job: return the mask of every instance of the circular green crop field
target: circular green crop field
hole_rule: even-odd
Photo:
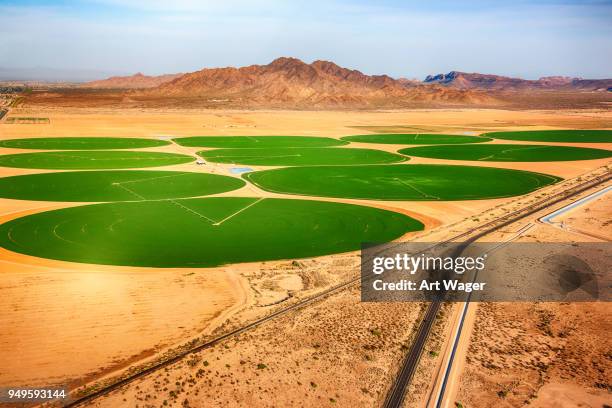
[[[398,153],[410,156],[456,160],[511,162],[537,162],[560,161],[583,160],[598,159],[612,156],[612,151],[597,149],[562,146],[528,145],[522,144],[487,144],[483,145],[457,145],[427,146],[402,149]]]
[[[288,166],[311,165],[323,165],[378,164],[395,163],[408,160],[400,155],[378,150],[350,148],[280,148],[252,149],[220,149],[197,152],[200,156],[211,162],[226,163],[233,163],[251,165]]]
[[[0,246],[12,251],[40,257],[68,261],[101,264],[158,267],[210,267],[234,263],[308,257],[357,250],[363,242],[388,242],[410,231],[422,230],[423,226],[420,222],[402,214],[369,207],[321,201],[249,198],[198,198],[183,200],[96,204],[44,212],[13,220],[0,225]]]
[[[43,152],[0,155],[0,166],[8,167],[42,169],[74,170],[89,169],[113,169],[136,168],[153,167],[173,165],[191,162],[194,158],[186,155],[171,153],[136,151],[97,151],[71,151]]]
[[[241,188],[245,185],[245,181],[233,177],[201,173],[165,171],[125,170],[117,171],[85,171],[33,174],[0,178],[0,197],[5,198],[26,200],[91,202],[100,201],[129,201],[152,200],[187,197],[194,197],[225,192]]]
[[[537,131],[496,132],[486,133],[483,136],[499,139],[525,141],[549,142],[584,143],[612,143],[612,130],[541,130]]]
[[[281,193],[317,196],[385,200],[416,200],[420,201],[439,200],[469,200],[507,197],[525,194],[547,185],[558,182],[560,178],[543,174],[524,171],[482,167],[442,165],[387,165],[295,167],[267,170],[245,174],[243,177],[264,190]]]
[[[48,138],[39,138],[13,139],[0,141],[0,147],[26,149],[53,150],[92,150],[144,148],[163,146],[170,144],[170,142],[161,140],[140,138],[97,137],[50,137]]]
[[[452,144],[475,143],[480,143],[492,140],[489,138],[476,136],[462,135],[438,134],[370,134],[366,135],[356,135],[343,137],[340,139],[351,142],[369,143],[388,144],[408,144],[412,145],[435,144]]]
[[[175,142],[183,146],[194,147],[227,148],[259,148],[292,147],[326,147],[346,145],[348,142],[326,137],[290,136],[199,136],[195,137],[187,137],[174,139]]]

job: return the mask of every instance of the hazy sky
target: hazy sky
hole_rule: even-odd
[[[300,1],[278,0],[70,0],[0,0],[0,68],[27,68],[82,69],[121,73],[141,72],[155,74],[193,71],[206,67],[264,64],[279,56],[294,56],[309,62],[322,58],[369,74],[384,73],[397,77],[422,78],[428,74],[456,70],[535,78],[544,75],[564,75],[597,78],[612,77],[612,0],[459,1],[455,0],[415,1],[316,0]]]

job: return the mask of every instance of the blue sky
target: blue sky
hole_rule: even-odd
[[[41,68],[93,70],[111,73],[133,73],[139,71],[149,74],[188,72],[207,67],[264,64],[279,56],[294,56],[309,62],[322,58],[369,74],[384,73],[397,77],[422,78],[428,74],[456,70],[535,78],[545,75],[564,75],[594,78],[612,77],[612,1],[526,0],[510,1],[417,1],[313,0],[296,2],[287,0],[79,0],[72,1],[52,0],[0,0],[0,68]]]

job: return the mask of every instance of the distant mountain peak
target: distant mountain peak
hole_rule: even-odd
[[[306,63],[301,60],[301,59],[293,57],[287,57],[283,56],[275,59],[270,63],[267,65],[276,66],[277,66],[289,64],[293,64],[306,65]]]
[[[564,76],[548,76],[542,77],[537,80],[529,80],[489,74],[473,73],[469,73],[457,71],[452,71],[446,74],[427,75],[423,82],[427,84],[437,84],[462,89],[505,90],[603,90],[612,85],[612,79],[590,80]]]

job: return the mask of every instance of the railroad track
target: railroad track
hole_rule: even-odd
[[[430,303],[420,324],[415,339],[406,355],[384,402],[383,408],[401,408],[406,391],[418,366],[423,350],[436,318],[437,314],[441,307],[443,302],[439,300],[435,300]],[[607,173],[584,182],[552,195],[518,210],[512,212],[459,235],[459,239],[478,232],[465,241],[465,247],[471,243],[502,228],[533,214],[597,186],[612,179],[612,174],[609,170]],[[456,241],[457,237],[450,239]]]
[[[223,341],[253,329],[276,318],[322,300],[332,295],[354,286],[360,283],[360,276],[334,286],[322,292],[307,298],[299,302],[274,312],[266,316],[193,347],[118,380],[108,385],[103,386],[86,395],[72,398],[61,406],[65,408],[71,408],[80,406],[117,390],[137,380],[175,363],[192,354],[212,347]],[[409,352],[400,371],[399,381],[394,382],[393,391],[385,403],[385,407],[397,407],[401,406],[405,389],[413,374],[420,357],[420,353],[430,331],[440,306],[433,301],[428,308],[423,319],[417,336],[420,346],[418,356],[412,356],[414,347]],[[464,238],[483,228],[489,228],[496,223],[526,209],[521,209],[491,221],[441,242],[442,244]],[[566,195],[554,202],[547,204],[551,205],[570,196]],[[511,222],[507,222],[494,228],[497,229]],[[577,187],[575,186],[558,194],[558,195]],[[389,401],[396,403],[398,405],[388,405]],[[605,177],[612,178],[609,172]],[[579,186],[594,182],[590,181]],[[421,340],[419,340],[422,335],[426,336]],[[583,191],[591,187],[584,187]]]

